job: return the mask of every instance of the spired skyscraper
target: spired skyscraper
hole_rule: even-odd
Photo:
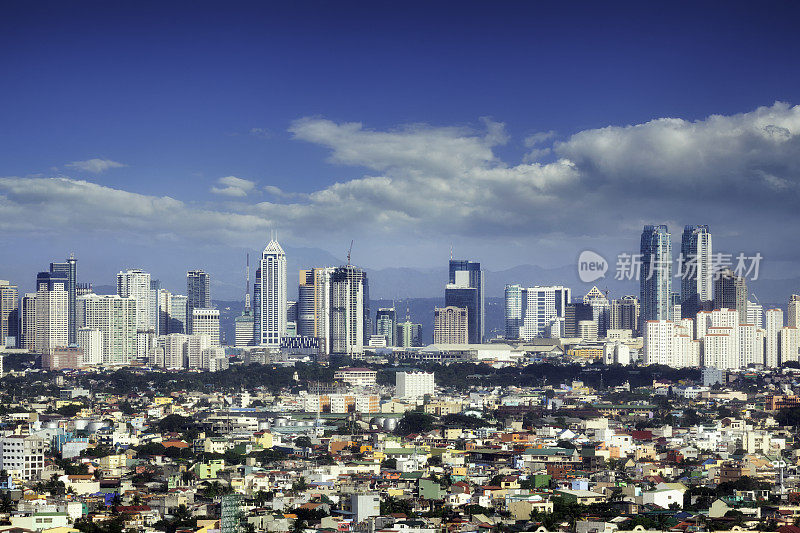
[[[469,332],[468,336],[470,345],[483,342],[485,323],[484,288],[484,273],[481,269],[480,263],[466,260],[456,260],[450,259],[449,266],[449,282],[445,290],[445,307],[453,307],[466,308],[468,312]]]
[[[672,268],[671,235],[666,225],[645,225],[642,233],[640,250],[641,254],[640,287],[641,319],[643,332],[647,321],[654,320],[668,320],[672,319],[670,305]]]
[[[55,274],[60,274],[67,278],[68,312],[68,343],[71,345],[77,343],[77,324],[76,311],[77,289],[77,259],[75,259],[74,254],[70,254],[70,256],[65,262],[59,263],[55,262],[50,264],[50,273]]]
[[[254,324],[256,344],[273,348],[279,348],[281,340],[287,334],[287,266],[285,253],[276,239],[271,239],[263,251],[256,275],[256,282],[254,286],[254,296],[256,311]]]
[[[713,298],[712,245],[712,238],[707,225],[687,225],[684,229],[681,242],[680,268],[681,280],[681,309],[682,317],[694,319],[700,310],[710,310]]]

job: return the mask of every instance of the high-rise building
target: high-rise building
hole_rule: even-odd
[[[787,324],[790,327],[800,328],[800,295],[794,294],[790,297],[788,305]]]
[[[692,319],[683,319],[679,325],[669,320],[649,321],[643,324],[644,330],[644,343],[643,352],[645,365],[659,364],[677,368],[700,366],[700,342],[692,338]]]
[[[79,328],[90,328],[100,331],[102,335],[102,363],[110,365],[127,365],[137,356],[137,321],[138,311],[136,299],[131,297],[122,297],[118,295],[105,295],[89,294],[79,298],[77,302],[77,317]]]
[[[700,310],[708,310],[712,301],[713,278],[712,265],[712,238],[707,225],[687,225],[684,229],[681,242],[680,262],[679,266],[681,275],[681,296],[680,300],[682,315],[692,319]]]
[[[714,309],[720,309],[725,308],[738,310],[739,323],[748,323],[747,312],[747,306],[748,298],[746,282],[744,277],[735,275],[733,271],[729,269],[719,272],[714,283]]]
[[[780,330],[779,338],[780,364],[783,365],[788,362],[797,362],[800,358],[800,330],[796,327],[785,327]]]
[[[0,280],[0,348],[5,347],[15,348],[20,343],[19,332],[20,323],[19,300],[19,292],[18,287],[5,280]]]
[[[187,333],[189,324],[188,311],[188,297],[184,295],[170,294],[169,303],[169,309],[167,327],[167,334],[172,333]]]
[[[40,353],[47,353],[56,348],[68,346],[68,279],[64,274],[56,272],[40,272],[37,277],[37,291],[35,301],[35,327],[36,331],[35,344],[36,351]]]
[[[103,364],[103,335],[102,330],[88,327],[79,327],[77,334],[77,343],[81,350],[83,355],[82,362],[82,366],[91,366]]]
[[[701,362],[703,367],[711,367],[724,370],[738,369],[741,363],[739,335],[739,315],[736,309],[721,308],[710,311],[700,311],[696,317],[696,338],[702,342],[701,353]]]
[[[571,289],[561,286],[537,286],[523,289],[523,306],[525,310],[523,317],[523,324],[520,336],[525,340],[550,336],[554,322],[564,321],[567,305],[571,300]]]
[[[70,254],[70,256],[64,263],[57,263],[55,262],[50,264],[50,272],[60,274],[67,278],[68,306],[68,344],[75,344],[77,341],[76,301],[77,295],[77,259],[75,259],[74,254]]]
[[[683,318],[682,314],[681,297],[680,293],[673,292],[670,296],[670,319],[674,322],[679,322]],[[692,317],[686,314],[686,318],[692,318]]]
[[[368,278],[365,271],[354,266],[349,265],[335,268],[330,278],[331,295],[330,300],[330,325],[329,332],[331,353],[353,355],[362,354],[364,346],[368,346],[371,331],[370,322]]]
[[[396,346],[404,348],[413,347],[420,347],[423,345],[422,336],[422,324],[414,323],[407,317],[405,321],[397,324]]]
[[[646,225],[641,236],[640,302],[641,306],[641,321],[645,322],[653,320],[667,320],[671,319],[670,305],[672,266],[671,236],[666,225]]]
[[[611,329],[625,329],[635,332],[639,330],[639,321],[640,307],[638,297],[631,295],[627,295],[622,298],[613,300],[611,306]]]
[[[281,338],[286,337],[287,319],[287,283],[286,256],[284,251],[278,242],[272,238],[263,251],[256,275],[256,291],[255,296],[257,311],[255,323],[255,335],[257,344],[273,348],[279,348]]]
[[[315,270],[310,269],[308,270],[300,270],[299,276],[298,299],[298,335],[308,337],[316,337],[316,317],[315,282]]]
[[[136,302],[136,328],[143,331],[150,330],[157,331],[156,317],[157,302],[154,301],[153,294],[151,287],[151,275],[139,269],[132,269],[125,271],[120,271],[117,276],[117,295],[124,298],[133,298]]]
[[[447,284],[445,291],[445,307],[463,308],[467,310],[468,324],[468,344],[476,344],[480,343],[479,307],[480,303],[479,293],[479,289],[475,287],[469,287],[459,274],[457,277],[457,283]]]
[[[211,341],[210,347],[220,346],[220,311],[217,309],[196,308],[192,310],[192,336],[199,335],[206,335],[210,337]]]
[[[506,285],[505,290],[505,339],[520,339],[520,331],[523,325],[524,310],[523,286],[516,284],[512,285]]]
[[[397,322],[396,315],[396,311],[394,307],[390,308],[379,308],[376,314],[376,322],[375,333],[378,335],[383,335],[386,340],[386,345],[390,347],[395,346],[396,326]]]
[[[21,340],[20,347],[30,352],[36,351],[35,343],[36,337],[36,293],[27,293],[22,297],[21,322]]]
[[[211,294],[210,289],[210,278],[209,274],[202,270],[189,270],[186,277],[187,281],[187,316],[191,318],[193,309],[197,308],[208,309],[212,308]],[[189,332],[193,331],[190,323],[189,328]]]
[[[434,344],[466,344],[468,339],[468,312],[467,308],[449,307],[434,309]]]
[[[780,340],[779,342],[780,331],[784,326],[783,309],[770,309],[765,312],[765,336],[764,365],[769,368],[777,368],[780,364]]]
[[[592,307],[588,304],[581,302],[565,303],[564,322],[564,327],[563,336],[569,338],[575,338],[579,337],[579,324],[584,321],[593,320],[594,313]]]
[[[763,340],[759,333],[760,329],[753,324],[740,324],[738,328],[739,344],[739,366],[745,368],[751,365],[763,365],[764,360],[763,355]]]
[[[325,354],[331,354],[330,335],[331,291],[331,277],[335,269],[330,267],[300,270],[300,283],[298,289],[298,335],[305,337],[317,337],[321,345],[321,352]]]
[[[286,336],[293,337],[298,336],[297,324],[298,320],[298,302],[294,301],[287,301],[287,323]]]
[[[475,301],[470,305],[459,304],[454,301],[447,302],[447,288],[445,306],[467,307],[473,320],[475,331],[470,330],[470,343],[482,343],[485,335],[485,292],[484,288],[485,282],[485,274],[479,262],[449,259],[449,286],[453,285],[463,289],[467,287],[476,289],[474,296]],[[465,292],[460,295],[465,297]]]
[[[746,305],[747,311],[747,318],[746,323],[755,325],[757,329],[763,329],[763,306],[755,302],[748,301]]]
[[[611,304],[607,296],[595,286],[583,297],[583,303],[589,305],[592,310],[592,319],[596,325],[598,337],[605,337],[610,325],[610,314]]]

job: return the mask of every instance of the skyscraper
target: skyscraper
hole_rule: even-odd
[[[19,308],[19,294],[18,287],[5,280],[0,280],[0,347],[16,347],[20,343],[19,334],[20,319]]]
[[[467,309],[468,331],[468,337],[467,342],[470,344],[477,344],[481,343],[479,318],[480,314],[480,304],[479,289],[475,287],[470,287],[465,283],[461,283],[460,275],[456,277],[457,283],[452,283],[447,285],[445,291],[445,306],[448,307]]]
[[[458,260],[450,259],[449,264],[449,284],[458,286],[460,288],[472,288],[476,289],[475,296],[476,302],[470,306],[458,305],[446,302],[446,306],[456,305],[458,307],[466,307],[474,309],[471,312],[475,320],[469,319],[476,329],[475,331],[470,330],[470,343],[481,343],[485,335],[485,306],[484,301],[485,297],[484,290],[485,276],[483,271],[479,262],[464,260]]]
[[[210,275],[202,270],[191,270],[187,272],[187,314],[191,320],[193,310],[194,308],[210,309],[212,306],[210,288]],[[189,327],[191,333],[191,323]]]
[[[27,293],[22,297],[21,320],[20,326],[21,332],[21,340],[20,347],[28,351],[32,352],[36,351],[35,343],[36,339],[36,293]]]
[[[299,271],[298,301],[298,334],[301,336],[312,337],[316,336],[315,325],[316,308],[315,305],[315,278],[313,269]]]
[[[390,308],[379,308],[376,314],[376,322],[375,333],[378,335],[383,335],[386,340],[386,345],[390,347],[395,346],[396,326],[397,322],[396,317],[396,312],[394,307]]]
[[[537,286],[522,289],[522,293],[524,313],[520,337],[526,341],[535,338],[547,337],[557,331],[559,337],[564,335],[563,326],[567,305],[571,299],[571,289],[561,286]]]
[[[524,311],[523,302],[523,289],[521,285],[516,284],[514,285],[506,285],[505,290],[505,339],[519,339],[520,335],[520,329],[523,324]]]
[[[605,337],[610,324],[610,312],[611,304],[606,295],[595,286],[583,297],[583,303],[589,305],[592,310],[592,320],[596,323],[598,336]]]
[[[770,309],[765,312],[765,332],[764,365],[769,368],[777,368],[780,364],[780,344],[779,346],[780,331],[784,326],[783,309]]]
[[[137,349],[137,302],[134,298],[115,295],[105,295],[89,294],[78,298],[77,305],[77,316],[79,328],[89,328],[100,331],[102,336],[102,363],[113,365],[123,365],[128,364],[136,357]]]
[[[151,288],[151,275],[139,269],[131,269],[124,272],[120,271],[117,276],[117,294],[124,298],[130,297],[136,300],[136,325],[137,329],[142,331],[151,330],[156,331],[157,327],[155,309],[157,309],[156,303],[153,299],[153,294]]]
[[[55,262],[50,264],[50,272],[64,275],[67,279],[68,307],[68,344],[75,344],[77,341],[76,301],[77,295],[77,259],[75,259],[74,254],[70,254],[70,256],[64,263],[57,263]]]
[[[443,308],[435,308],[434,313],[434,344],[465,344],[468,336],[468,312],[466,308],[448,307]]]
[[[652,320],[671,320],[670,303],[672,267],[671,236],[666,225],[645,225],[642,233],[640,250],[641,254],[640,288],[641,322],[646,322]]]
[[[788,305],[788,309],[787,324],[789,327],[800,328],[800,295],[794,294],[790,298]]]
[[[279,348],[281,338],[286,337],[287,319],[287,272],[285,252],[277,241],[272,238],[265,248],[262,254],[257,274],[258,291],[255,297],[259,308],[256,325],[256,343],[272,348]]]
[[[35,345],[36,351],[43,354],[58,348],[68,347],[68,279],[62,272],[40,272],[37,277],[37,291],[35,301]]]
[[[369,344],[370,326],[369,293],[367,274],[364,270],[350,265],[335,268],[330,277],[330,326],[329,331],[331,353],[339,354],[358,355],[363,353],[364,346]]]
[[[714,283],[714,309],[720,309],[725,308],[737,310],[740,324],[748,323],[747,314],[747,307],[748,297],[746,281],[744,277],[738,276],[729,268],[719,273]]]
[[[687,225],[684,229],[681,242],[680,266],[681,278],[681,310],[683,317],[694,318],[699,311],[706,310],[710,307],[712,299],[713,278],[712,265],[712,238],[707,225]]]
[[[639,328],[639,320],[640,310],[639,299],[633,295],[627,295],[622,298],[613,300],[611,306],[611,329],[626,329],[636,332]]]

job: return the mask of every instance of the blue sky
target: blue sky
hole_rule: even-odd
[[[719,245],[737,251],[762,247],[782,276],[792,275],[798,256],[780,245],[791,234],[768,231],[776,225],[796,227],[800,136],[797,6],[791,2],[729,3],[358,2],[206,3],[15,2],[5,4],[0,19],[0,100],[0,246],[20,252],[0,260],[0,277],[30,277],[48,261],[75,250],[87,275],[104,284],[119,268],[145,265],[163,278],[179,280],[187,267],[207,267],[221,280],[237,276],[242,250],[260,248],[273,227],[288,246],[322,248],[340,258],[353,238],[361,265],[377,268],[395,265],[433,267],[446,261],[450,246],[496,269],[527,263],[553,267],[571,263],[586,246],[607,253],[635,249],[642,222],[669,223],[676,235],[686,223],[710,223]]]

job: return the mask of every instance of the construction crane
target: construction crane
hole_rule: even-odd
[[[347,255],[347,265],[348,267],[351,266],[351,255],[352,249],[354,242],[352,239],[351,242]]]

